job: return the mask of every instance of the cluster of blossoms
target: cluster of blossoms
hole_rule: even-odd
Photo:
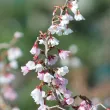
[[[58,102],[59,106],[54,106],[60,109],[65,110],[64,108],[69,106],[76,110],[95,110],[97,109],[92,103],[89,99],[84,96],[77,96],[73,97],[71,91],[67,89],[66,85],[68,84],[68,80],[63,77],[69,72],[69,70],[67,66],[59,67],[53,67],[53,65],[57,62],[59,58],[62,60],[64,60],[69,56],[71,52],[69,51],[64,50],[60,49],[57,47],[59,44],[59,40],[54,37],[53,35],[56,34],[60,36],[63,35],[68,35],[72,33],[73,31],[69,28],[68,27],[69,22],[73,20],[79,21],[81,20],[85,20],[83,16],[80,13],[77,0],[66,0],[66,2],[64,6],[55,6],[55,8],[53,12],[52,24],[47,31],[47,32],[44,33],[41,31],[31,50],[30,51],[30,52],[33,56],[33,60],[28,61],[25,66],[22,66],[21,69],[23,73],[24,76],[32,70],[34,70],[37,74],[37,78],[42,81],[41,82],[31,93],[32,98],[34,99],[35,103],[40,105],[41,106],[37,109],[40,110],[49,110],[53,107],[49,107],[46,105],[46,101],[48,100],[50,101],[55,100]],[[75,104],[75,99],[78,97],[82,100],[78,107]],[[71,16],[68,12],[68,10],[70,10],[73,12],[74,16]],[[48,90],[46,91],[43,90],[44,85],[48,87]],[[56,49],[57,53],[58,54],[55,54],[51,51]],[[39,45],[44,45],[44,47],[43,49],[39,48],[42,47]],[[60,16],[58,13],[60,10]]]
[[[12,73],[12,69],[17,69],[18,67],[17,59],[21,57],[22,55],[22,50],[21,52],[20,48],[14,46],[14,45],[18,40],[19,38],[23,36],[24,35],[20,32],[15,32],[14,36],[10,43],[8,44],[9,43],[5,44],[0,44],[2,48],[1,47],[0,62],[0,95],[1,95],[4,97],[2,98],[8,101],[14,101],[17,97],[18,96],[12,85],[12,83],[15,79],[15,75]],[[20,110],[18,109],[12,108],[12,110]],[[0,109],[2,109],[1,103],[0,105]],[[10,109],[8,108],[7,108],[8,110]]]
[[[71,1],[73,0],[68,0],[66,3],[66,5],[62,7],[58,6],[55,6],[55,10],[53,12],[52,24],[49,28],[48,30],[50,30],[48,31],[52,33],[50,34],[57,34],[59,36],[64,35],[68,35],[72,33],[74,31],[69,28],[68,27],[68,23],[69,25],[70,21],[74,20],[78,21],[82,20],[86,20],[85,19],[80,13],[77,0]],[[69,9],[74,13],[74,17],[72,16],[68,13],[68,9]],[[59,9],[61,10],[60,15],[56,15],[58,10]]]

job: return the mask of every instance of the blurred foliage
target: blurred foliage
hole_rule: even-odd
[[[85,21],[77,22],[73,21],[71,24],[71,27],[74,31],[74,33],[68,36],[63,36],[59,37],[55,36],[61,41],[60,47],[64,49],[68,49],[68,48],[71,44],[75,44],[78,46],[79,50],[77,54],[78,57],[80,57],[84,65],[86,65],[89,70],[89,85],[93,85],[97,84],[97,81],[100,82],[107,78],[110,79],[110,54],[109,49],[110,45],[110,37],[110,33],[109,29],[110,25],[110,0],[79,0],[79,6],[80,4],[81,11],[86,19]],[[21,31],[25,34],[21,41],[19,41],[17,45],[22,49],[24,55],[19,61],[20,66],[25,64],[28,60],[32,59],[32,57],[30,53],[29,52],[37,36],[38,36],[39,30],[41,30],[45,32],[51,23],[51,21],[53,6],[58,4],[62,4],[65,0],[13,0],[0,0],[0,42],[8,42],[12,37],[14,32],[17,31]],[[37,107],[30,96],[30,92],[35,88],[38,82],[38,80],[36,80],[35,73],[29,73],[23,80],[20,84],[17,89],[19,94],[19,98],[17,102],[21,110],[35,110]],[[22,77],[24,76],[19,76]]]

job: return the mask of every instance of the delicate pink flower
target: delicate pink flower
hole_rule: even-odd
[[[65,25],[69,24],[69,20],[61,20],[60,25],[63,26],[67,26]]]
[[[91,110],[91,107],[93,107],[86,102],[87,101],[82,101],[78,109],[79,110]]]
[[[62,26],[60,23],[57,27],[57,29],[56,33],[59,37],[60,36],[62,35],[64,30],[66,29],[66,25]]]
[[[56,35],[60,36],[64,33],[62,33],[66,28],[66,27],[61,25],[61,24],[57,25],[51,25],[48,30],[52,33],[50,34],[58,34]]]
[[[52,85],[56,85],[59,86],[61,81],[59,79],[55,78],[52,80]]]
[[[0,75],[0,84],[8,84],[12,82],[15,78],[15,75],[14,75],[10,73],[6,73],[8,74]]]
[[[27,66],[29,70],[33,70],[37,67],[35,67],[35,62],[33,61],[27,61],[29,62],[25,65]]]
[[[45,75],[44,73],[44,77],[43,81],[47,83],[50,83],[54,77],[49,73],[47,72]]]
[[[44,76],[45,72],[43,71],[39,72],[38,73],[37,79],[38,78],[40,79],[38,80],[43,80],[44,78]]]
[[[69,24],[69,22],[73,20],[73,17],[67,13],[66,14],[61,16],[61,20],[60,24],[61,26],[65,26],[65,25]]]
[[[48,56],[48,65],[53,65],[57,62],[58,58],[56,54],[54,55],[52,55]]]
[[[69,51],[71,51],[72,54],[76,54],[78,51],[78,46],[74,44],[72,44],[71,46],[70,44]]]
[[[52,48],[53,47],[59,44],[59,41],[54,37],[50,37],[48,41],[48,44],[51,44]]]
[[[39,44],[45,44],[45,41],[42,39],[40,39],[39,42]]]
[[[52,33],[50,34],[55,34],[57,30],[57,26],[55,25],[51,25],[48,30]]]
[[[72,92],[68,90],[66,90],[64,94],[65,99],[66,98],[70,98],[72,94]]]
[[[65,59],[69,56],[70,52],[70,51],[61,50],[57,50],[59,51],[59,55],[61,59]]]
[[[52,84],[57,86],[60,87],[61,86],[62,87],[67,85],[68,84],[68,80],[57,74],[55,74],[54,77],[56,77],[52,80]]]
[[[40,54],[40,50],[37,45],[36,42],[30,51],[31,54],[39,56],[38,55]]]
[[[74,31],[69,28],[66,28],[64,31],[63,35],[68,35],[72,33]]]
[[[12,89],[14,88],[8,87],[7,87],[3,89],[3,95],[5,99],[12,101],[16,99],[17,97],[17,93]]]
[[[8,73],[4,75],[6,78],[12,80],[10,81],[15,80],[15,75],[10,73]]]
[[[36,72],[41,72],[42,71],[44,67],[40,64],[37,64],[35,68],[36,68]]]
[[[18,32],[18,31],[14,33],[14,37],[18,39],[19,38],[23,37],[23,33],[22,32]]]
[[[63,66],[65,67],[58,68],[57,74],[61,75],[62,76],[67,75],[65,74],[69,72],[69,71],[67,66]]]
[[[68,98],[67,100],[66,98],[66,103],[69,105],[73,104],[74,100],[73,98]]]
[[[59,80],[60,80],[60,84],[66,86],[68,84],[68,80],[62,77],[60,77]]]
[[[37,105],[38,104],[42,104],[40,105],[44,104],[44,99],[43,98],[44,90],[43,92],[38,88],[34,89],[31,93],[32,98],[33,98]]]
[[[18,67],[18,62],[16,60],[12,60],[11,62],[10,60],[9,66],[14,69],[17,69]]]
[[[79,10],[78,9],[74,17],[76,21],[86,20],[85,19],[82,15],[81,15]]]
[[[67,13],[66,14],[61,16],[61,19],[64,20],[72,21],[73,19],[73,17]]]
[[[29,72],[29,68],[26,66],[22,66],[21,69],[21,73],[22,71],[24,76],[25,75]]]
[[[59,85],[58,91],[59,89],[60,93],[64,94],[66,91],[66,86],[64,85]]]
[[[77,0],[75,0],[71,2],[71,0],[68,5],[71,10],[75,15],[76,13],[76,12],[78,9],[78,5]]]
[[[22,56],[22,50],[21,52],[20,48],[15,47],[17,48],[12,47],[14,48],[10,48],[8,51],[8,60],[10,61],[15,60]]]

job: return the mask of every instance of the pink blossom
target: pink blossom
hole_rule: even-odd
[[[69,56],[70,52],[70,51],[61,50],[57,50],[59,51],[59,55],[61,59],[65,59]]]
[[[52,80],[52,85],[54,85],[59,86],[61,82],[59,79],[55,78]]]
[[[82,15],[81,15],[79,10],[78,9],[74,17],[76,21],[86,20],[85,19]]]
[[[52,33],[50,34],[55,34],[57,30],[57,25],[51,25],[48,30]]]
[[[11,81],[15,79],[15,75],[10,73],[9,73],[5,74],[5,76],[6,78],[11,80]]]
[[[61,16],[61,19],[64,20],[72,21],[73,19],[73,17],[67,13],[66,14]]]
[[[11,62],[10,60],[9,66],[14,69],[17,69],[18,67],[18,62],[16,60],[12,60]]]
[[[78,109],[79,110],[91,110],[91,105],[89,105],[86,101],[82,101]]]
[[[52,48],[53,47],[59,44],[59,41],[54,37],[50,37],[48,41],[48,44],[51,44]]]
[[[22,70],[21,73],[22,71],[24,76],[25,75],[29,72],[29,68],[26,66],[22,66],[21,69]]]
[[[68,83],[68,80],[60,76],[61,77],[58,77],[59,82],[60,80],[60,85],[65,85],[65,87]]]
[[[48,72],[44,74],[44,78],[43,81],[47,83],[50,83],[54,77],[49,73]]]
[[[33,98],[37,105],[38,104],[42,104],[40,105],[44,104],[44,98],[43,100],[44,92],[45,91],[42,91],[38,88],[34,89],[31,93],[32,98]]]
[[[44,78],[44,76],[45,72],[43,71],[39,72],[38,73],[37,79],[38,78],[41,80],[45,79]]]
[[[17,93],[12,89],[14,88],[8,87],[7,87],[3,89],[3,95],[5,99],[12,101],[16,99],[17,97]]]
[[[60,36],[64,33],[62,33],[66,28],[67,27],[60,25],[62,24],[57,24],[59,25],[51,25],[48,30],[52,33],[50,34],[58,34],[56,35]]]
[[[69,28],[66,28],[64,31],[63,35],[68,35],[72,33],[74,31]]]
[[[23,37],[23,33],[22,32],[18,32],[18,31],[14,33],[14,37],[18,39],[19,38]]]
[[[33,70],[37,67],[36,66],[34,61],[27,61],[29,62],[25,65],[27,66],[29,70]]]
[[[78,51],[78,46],[74,44],[72,44],[71,46],[70,44],[69,50],[70,50],[72,54],[76,54]]]
[[[73,20],[73,17],[67,13],[66,14],[61,16],[61,23],[59,23],[63,26],[69,24],[69,22]]]
[[[58,58],[56,54],[54,55],[52,55],[48,56],[48,65],[53,65],[57,62]]]
[[[15,75],[14,75],[10,73],[6,73],[8,74],[0,75],[0,84],[8,84],[12,82],[15,78]]]
[[[66,98],[70,98],[72,94],[73,93],[69,90],[66,90],[64,94],[65,99]]]
[[[38,63],[35,68],[36,68],[36,72],[41,72],[43,70],[43,66],[39,63]]]
[[[73,104],[74,100],[73,98],[68,98],[67,100],[66,98],[66,103],[69,105]]]
[[[78,8],[78,5],[77,0],[75,0],[71,2],[71,0],[68,5],[71,10],[75,15]]]
[[[60,92],[60,93],[64,94],[66,91],[66,86],[64,85],[60,85],[58,89]]]
[[[17,47],[12,47],[14,48],[10,48],[8,51],[8,60],[11,61],[15,60],[22,56],[22,52],[21,49]]]
[[[40,50],[37,45],[36,42],[30,51],[31,54],[39,56],[38,55],[40,54]]]
[[[57,75],[58,73],[61,77],[62,76],[66,75],[69,71],[68,67],[67,66],[63,66],[65,67],[58,68]]]

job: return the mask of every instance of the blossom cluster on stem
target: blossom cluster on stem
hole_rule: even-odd
[[[56,106],[54,107],[64,110],[66,109],[64,108],[69,106],[76,110],[96,110],[96,108],[88,98],[84,96],[77,96],[73,97],[72,94],[72,92],[66,87],[68,83],[68,80],[65,78],[64,77],[69,71],[68,67],[66,65],[62,67],[58,67],[54,68],[53,65],[57,62],[59,58],[62,60],[64,60],[69,56],[71,52],[66,50],[60,49],[56,46],[58,46],[60,42],[57,38],[54,37],[55,34],[59,36],[64,35],[68,35],[72,33],[74,31],[73,30],[69,28],[69,23],[74,20],[78,21],[82,20],[86,20],[85,19],[81,14],[78,5],[78,1],[76,0],[66,0],[66,3],[62,6],[57,6],[53,7],[55,8],[53,12],[52,23],[50,27],[48,28],[47,32],[44,33],[41,31],[30,51],[30,52],[33,56],[33,60],[28,61],[25,66],[22,66],[21,69],[23,73],[23,75],[25,75],[31,71],[32,70],[33,70],[37,73],[37,77],[41,82],[31,93],[32,98],[34,99],[35,103],[40,105],[41,106],[37,109],[40,110],[49,110],[53,107],[48,107],[48,105],[46,105],[47,101],[57,100],[59,106]],[[77,106],[75,105],[75,101],[76,97],[78,97],[83,101]],[[48,91],[44,91],[42,87],[46,86],[49,88]],[[71,10],[73,12],[73,16],[69,14],[69,10]],[[50,51],[55,50],[57,51],[57,53],[53,53]],[[41,45],[45,46],[44,47],[44,49],[40,49]],[[60,10],[60,14],[59,12]]]
[[[12,83],[15,79],[16,78],[12,71],[13,71],[14,68],[16,70],[18,68],[18,64],[17,59],[21,57],[22,56],[22,52],[20,48],[15,46],[15,44],[19,39],[19,38],[23,37],[23,33],[19,32],[15,32],[14,35],[13,39],[8,43],[1,43],[0,46],[1,51],[0,56],[0,109],[3,110],[14,110],[15,108],[12,107],[5,102],[8,101],[15,101],[18,96],[16,91],[14,89],[12,85]],[[16,110],[20,110],[17,106],[16,108]],[[7,108],[2,107],[2,105],[6,107]]]

